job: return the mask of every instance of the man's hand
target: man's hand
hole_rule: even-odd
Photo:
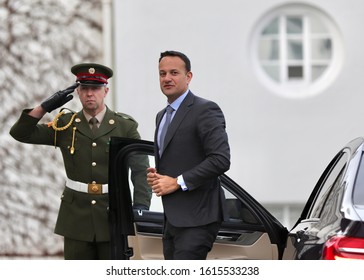
[[[154,186],[153,185],[154,180],[156,180],[156,169],[152,167],[148,168],[147,169],[147,182],[150,187]]]
[[[174,192],[179,189],[180,189],[180,187],[177,183],[177,178],[173,178],[165,175],[161,175],[156,172],[155,168],[148,168],[147,171],[148,172],[147,177],[148,184],[151,186],[152,190],[157,196],[161,196],[169,194]]]
[[[74,97],[71,94],[78,86],[80,84],[76,83],[71,86],[65,89],[66,90],[59,91],[55,93],[47,99],[41,103],[41,107],[46,111],[49,113],[55,109],[60,107],[71,100]]]

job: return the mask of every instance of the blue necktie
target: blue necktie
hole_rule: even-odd
[[[166,117],[164,125],[161,132],[160,137],[159,149],[160,155],[162,154],[164,147],[164,142],[167,131],[171,121],[171,117],[174,110],[171,106],[168,105],[166,109]]]

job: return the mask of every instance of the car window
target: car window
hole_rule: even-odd
[[[227,190],[225,186],[222,185],[226,200],[226,207],[227,217],[226,223],[228,223],[232,226],[243,225],[256,225],[261,224],[255,217],[253,213],[244,205],[242,201],[237,198],[234,194]],[[134,164],[135,159],[143,159],[143,166],[155,167],[154,155],[139,154],[133,153],[133,155],[129,160],[128,164],[132,163]],[[150,202],[149,211],[163,213],[162,199],[153,193]],[[134,196],[139,192],[135,191],[140,187],[134,185],[136,183],[140,185],[144,185],[146,184],[139,181],[133,180],[132,173],[132,169],[129,165],[129,178],[130,194],[131,194],[133,203],[135,203],[136,198]],[[147,161],[147,164],[144,162]]]
[[[239,225],[248,224],[259,224],[258,220],[257,220],[253,214],[243,203],[243,202],[236,198],[232,193],[222,186],[225,194],[226,201],[227,219],[226,223],[233,224],[241,224]]]
[[[353,197],[353,201],[354,205],[358,205],[363,206],[364,204],[364,158],[362,153],[357,176],[355,181]]]
[[[321,185],[313,203],[310,211],[309,218],[320,218],[325,204],[330,203],[335,203],[330,199],[334,196],[330,196],[334,188],[340,187],[342,175],[343,175],[348,160],[348,156],[346,153],[342,153],[339,157],[326,176]]]

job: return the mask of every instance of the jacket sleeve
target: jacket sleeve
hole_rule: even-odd
[[[221,175],[230,168],[230,149],[227,136],[225,119],[223,113],[218,105],[214,102],[210,102],[201,109],[197,122],[199,137],[202,144],[203,153],[205,154],[205,158],[201,163],[182,174],[185,182],[189,189],[190,190],[197,188],[208,181]]]
[[[11,127],[10,131],[10,135],[16,140],[20,142],[33,144],[54,145],[54,130],[46,124],[38,124],[39,119],[33,117],[28,114],[32,109],[24,109],[20,117],[15,124]]]

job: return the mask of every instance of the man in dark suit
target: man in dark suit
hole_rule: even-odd
[[[219,176],[228,170],[230,166],[230,151],[227,134],[225,128],[225,118],[219,106],[213,102],[194,95],[189,89],[189,84],[192,78],[191,65],[187,56],[177,51],[167,51],[162,53],[159,62],[160,87],[168,102],[167,108],[159,112],[156,118],[155,147],[156,168],[148,168],[148,182],[155,194],[162,197],[165,219],[163,242],[164,259],[206,259],[208,253],[212,247],[224,216],[224,205],[225,197],[219,181]],[[165,123],[169,122],[168,109],[171,113],[171,120],[165,138],[163,128]]]
[[[133,118],[125,114],[112,111],[106,105],[104,101],[109,90],[108,79],[112,77],[114,71],[103,65],[92,63],[84,63],[73,66],[71,70],[76,77],[76,83],[67,89],[55,93],[35,108],[24,109],[20,117],[11,129],[10,134],[17,140],[24,143],[48,145],[58,147],[62,153],[67,177],[64,190],[61,199],[61,204],[55,229],[55,233],[64,236],[64,259],[111,259],[108,213],[109,200],[108,187],[109,140],[114,136],[141,139],[137,129],[138,124]],[[140,163],[137,169],[132,170],[134,180],[145,183],[135,184],[134,195],[134,207],[148,209],[150,203],[151,191],[146,181],[146,172],[147,164]],[[38,124],[44,115],[62,106],[73,98],[72,92],[76,89],[83,108],[78,113],[62,108],[51,123]],[[96,120],[92,125],[91,120]]]

